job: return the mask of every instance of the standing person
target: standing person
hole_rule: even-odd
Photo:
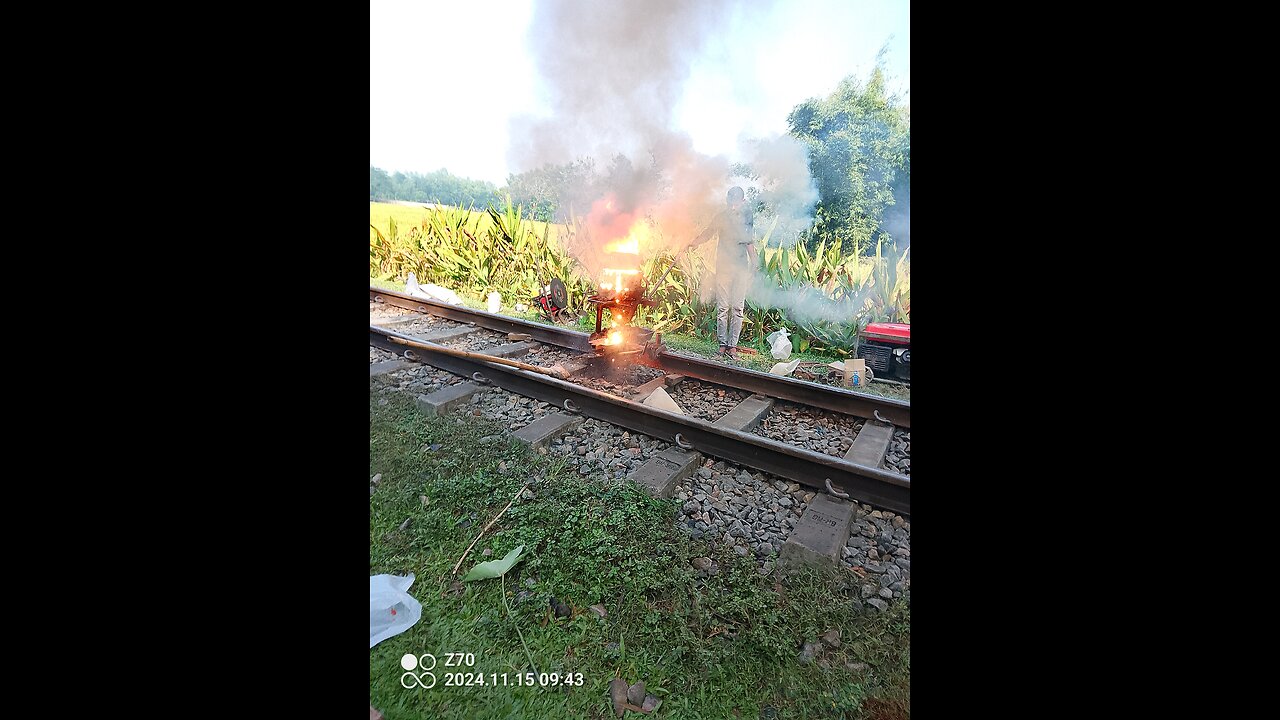
[[[711,224],[690,243],[696,246],[715,237],[719,238],[716,255],[717,336],[721,353],[729,357],[736,357],[738,340],[741,332],[745,299],[756,258],[753,234],[754,211],[746,202],[743,188],[735,185],[727,193],[727,208],[716,215]]]

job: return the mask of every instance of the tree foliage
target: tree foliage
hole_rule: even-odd
[[[902,104],[896,95],[887,94],[882,68],[876,66],[865,86],[853,76],[845,77],[829,97],[809,99],[796,106],[787,118],[791,134],[809,145],[810,167],[820,194],[813,234],[815,243],[819,239],[842,243],[845,252],[871,253],[879,239],[891,239],[900,247],[909,242],[909,217],[902,216],[909,206],[910,161],[910,107]]]
[[[468,207],[472,206],[483,207],[501,202],[497,188],[491,183],[452,175],[445,169],[426,174],[396,172],[392,175],[381,169],[370,166],[370,201],[402,200],[406,201]]]
[[[523,209],[533,220],[550,221],[567,218],[571,207],[578,213],[583,213],[593,199],[591,194],[599,182],[593,159],[587,157],[568,163],[557,165],[546,164],[539,168],[508,176],[507,189],[514,203]]]

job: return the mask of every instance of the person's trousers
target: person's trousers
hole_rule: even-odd
[[[749,271],[744,268],[726,268],[716,274],[717,306],[717,338],[721,346],[736,347],[740,337],[743,321],[743,312],[750,276]]]

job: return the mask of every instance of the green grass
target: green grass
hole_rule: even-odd
[[[910,609],[899,601],[886,613],[865,614],[856,606],[857,580],[846,570],[806,571],[784,578],[760,575],[754,562],[731,554],[716,556],[722,571],[699,587],[689,560],[707,554],[707,548],[673,525],[676,501],[654,499],[630,482],[597,484],[566,468],[561,461],[506,440],[484,447],[478,439],[505,429],[476,417],[427,419],[401,393],[377,393],[381,380],[372,380],[370,396],[370,475],[383,474],[370,506],[370,573],[416,574],[410,593],[423,604],[422,619],[407,632],[384,641],[370,651],[370,703],[388,718],[614,718],[607,695],[610,679],[640,680],[664,702],[655,716],[667,718],[749,718],[878,717],[885,706],[909,713]],[[468,652],[476,657],[472,672],[516,674],[529,665],[517,626],[539,672],[582,673],[585,686],[562,689],[495,687],[401,688],[400,658],[405,654]],[[452,583],[451,569],[470,541],[527,481],[536,498],[517,501],[476,545],[459,572],[525,544],[527,556],[504,577],[513,618],[507,618],[502,599],[503,580]],[[801,645],[831,628],[840,629],[842,644],[808,665],[796,661]],[[551,597],[572,607],[572,618],[557,618],[550,609]],[[599,619],[588,607],[602,603],[608,615]],[[851,671],[845,663],[866,663]]]
[[[382,289],[395,291],[403,293],[405,290],[405,283],[391,280],[384,280],[376,278],[369,278],[369,285]]]
[[[420,227],[427,214],[427,210],[421,205],[412,206],[370,201],[370,223],[386,236],[389,237],[391,217],[395,219],[398,233],[402,235],[407,233],[411,227]],[[469,226],[473,231],[478,227],[483,231],[493,225],[484,207],[476,207],[472,216],[473,224]],[[532,230],[540,240],[548,223],[525,219]],[[548,239],[556,240],[561,225],[552,224]]]

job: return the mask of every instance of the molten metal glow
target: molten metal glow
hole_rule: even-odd
[[[629,286],[625,276],[636,275],[639,273],[639,269],[622,269],[604,268],[605,277],[602,283],[602,288],[620,292],[626,290]]]
[[[609,336],[609,340],[608,344],[612,345],[620,343],[622,339],[622,333],[619,331],[613,331]]]

